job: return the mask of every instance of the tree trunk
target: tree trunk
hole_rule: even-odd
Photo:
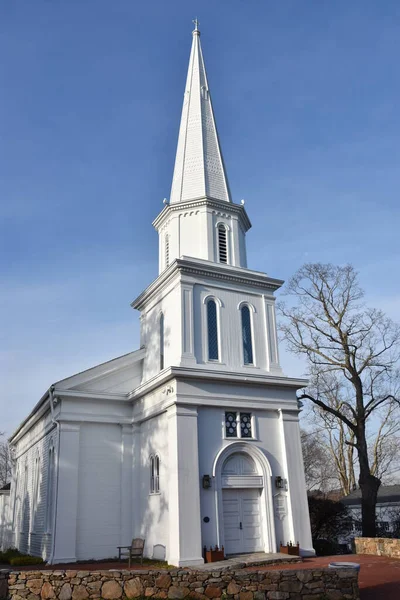
[[[362,425],[358,428],[357,443],[358,455],[360,470],[359,483],[361,491],[362,525],[362,537],[376,537],[376,513],[377,493],[381,482],[380,479],[371,474],[370,470],[367,444],[365,434],[365,429]]]
[[[359,482],[362,495],[361,503],[362,511],[362,537],[376,537],[376,512],[377,494],[380,484],[380,480],[372,475],[368,474],[365,478],[360,477]]]

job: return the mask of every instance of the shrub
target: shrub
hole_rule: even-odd
[[[337,540],[338,538],[347,536],[352,531],[352,522],[347,507],[338,502],[325,498],[310,496],[308,500],[311,529],[313,539],[318,540],[322,539],[329,540]]]
[[[9,561],[10,565],[15,566],[21,566],[32,565],[43,564],[44,562],[42,558],[40,557],[33,556],[29,555],[21,555],[9,559]]]
[[[314,539],[313,542],[313,546],[316,552],[317,556],[327,556],[339,554],[341,553],[339,544],[331,540],[321,539]]]
[[[17,549],[13,548],[9,548],[3,552],[0,552],[0,563],[5,563],[10,564],[10,559],[23,555]]]

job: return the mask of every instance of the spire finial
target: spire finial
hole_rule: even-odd
[[[194,31],[193,32],[193,33],[198,32],[196,33],[200,34],[200,32],[198,28],[198,27],[200,24],[200,23],[197,18],[197,16],[192,22],[194,23],[195,27]]]

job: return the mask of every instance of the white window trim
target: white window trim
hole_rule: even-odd
[[[35,535],[37,526],[37,513],[39,500],[41,473],[41,458],[39,452],[37,452],[35,458],[34,467],[32,495],[32,510],[30,527],[31,527],[30,533]]]
[[[153,496],[161,494],[160,485],[160,463],[161,465],[160,455],[158,453],[150,455],[150,478],[149,495]],[[158,460],[158,471],[156,475],[156,457]],[[154,475],[152,475],[153,471],[153,462],[154,464]]]
[[[13,509],[13,513],[12,526],[13,530],[15,528],[17,513],[18,491],[18,487],[20,484],[20,468],[18,464],[16,469],[15,484],[14,498]]]
[[[239,321],[241,345],[241,355],[242,367],[247,368],[257,368],[257,360],[255,344],[254,316],[256,313],[256,309],[251,303],[246,301],[243,301],[238,304]],[[243,336],[242,313],[242,309],[245,306],[249,307],[250,314],[250,319],[251,335],[252,347],[253,363],[245,363],[244,359]]]
[[[53,524],[54,500],[54,488],[55,466],[55,449],[52,441],[49,445],[48,452],[47,481],[46,485],[47,489],[46,498],[45,534],[46,535],[52,534]],[[49,477],[51,472],[51,478]]]
[[[165,268],[168,268],[170,264],[170,239],[169,232],[165,234],[164,254],[164,258]]]
[[[222,414],[222,420],[223,426],[222,431],[223,435],[223,439],[228,441],[232,440],[233,441],[242,440],[243,442],[250,441],[258,441],[258,433],[256,430],[256,419],[254,414],[252,410],[248,409],[226,409]],[[252,437],[241,437],[240,418],[240,413],[251,413],[251,429]],[[225,413],[230,412],[236,413],[236,431],[238,435],[234,436],[226,436]]]
[[[21,512],[20,516],[19,529],[21,534],[27,533],[29,532],[24,532],[24,508],[25,502],[29,494],[29,482],[28,484],[29,475],[28,458],[25,459],[24,474],[23,493],[21,497]]]
[[[159,349],[159,371],[164,370],[165,366],[165,315],[164,311],[160,311],[158,318],[158,327]],[[162,322],[163,328],[161,331],[161,323]]]
[[[218,221],[215,226],[216,234],[216,263],[221,264],[232,265],[231,255],[230,240],[230,235],[231,229],[226,223],[222,221]],[[219,256],[219,230],[220,226],[224,227],[226,234],[226,245],[227,259],[226,263],[221,262]]]
[[[214,364],[219,364],[224,365],[222,358],[222,353],[221,320],[221,308],[223,308],[223,304],[221,300],[217,297],[213,295],[208,295],[203,298],[204,311],[203,309],[203,355],[205,363]],[[210,359],[208,349],[209,345],[208,334],[208,302],[212,300],[216,303],[217,323],[218,354],[218,359]]]

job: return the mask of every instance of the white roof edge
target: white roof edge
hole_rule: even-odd
[[[145,352],[145,347],[139,349],[103,362],[71,375],[56,382],[54,385],[57,390],[57,385],[58,385],[80,375],[83,375],[95,370],[103,366],[110,365],[110,368],[106,369],[102,374],[102,376],[114,371],[121,367],[121,364],[111,364],[117,361],[127,365],[131,362],[134,363],[144,358]]]
[[[50,387],[54,387],[57,392],[57,385],[68,380],[78,375],[82,375],[99,367],[105,365],[110,364],[118,360],[135,356],[135,360],[131,362],[135,362],[142,359],[145,353],[145,348],[141,348],[137,350],[114,358],[89,368],[81,372],[76,373],[66,378],[60,380],[50,385],[49,387],[39,400],[34,406],[25,419],[24,418],[8,439],[9,443],[13,440],[21,430],[29,421],[32,417],[40,408],[49,397],[49,391]],[[115,369],[111,368],[103,374],[111,372]],[[60,394],[64,393],[66,390],[59,389]]]

